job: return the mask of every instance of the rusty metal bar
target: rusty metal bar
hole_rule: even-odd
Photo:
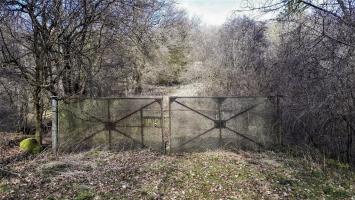
[[[174,102],[192,111],[199,114],[200,115],[212,121],[214,121],[216,120],[212,118],[194,109],[189,107],[190,106],[187,106],[175,100]]]
[[[83,142],[93,137],[97,134],[105,130],[106,129],[101,129],[93,133],[81,140],[77,143],[77,146]]]
[[[115,131],[120,134],[130,139],[134,142],[139,143],[137,144],[142,144],[142,147],[145,148],[146,146],[142,143],[141,142],[136,140],[127,134],[115,128],[112,130]]]
[[[108,149],[111,150],[112,148],[112,136],[111,129],[108,129]],[[109,123],[111,120],[110,105],[110,101],[108,98],[107,103],[107,119]]]
[[[144,100],[157,99],[161,99],[162,97],[160,96],[158,97],[62,97],[57,99],[60,100],[109,100],[107,99],[114,100],[124,99],[128,100],[132,99],[139,100]]]
[[[273,96],[172,96],[169,98],[175,99],[179,99],[186,98],[184,99],[193,98],[208,99],[225,98],[223,99],[230,98],[240,98],[238,99],[247,98],[266,98],[275,97]]]
[[[219,125],[218,130],[219,128],[219,147],[223,146],[222,145],[222,128],[221,124],[222,118],[222,113],[221,109],[222,101],[217,101],[218,107],[218,121]]]
[[[185,145],[198,138],[201,137],[201,136],[206,134],[216,128],[214,127],[211,128],[196,136],[187,141],[177,147],[181,147]]]
[[[61,111],[66,111],[70,113],[73,117],[82,121],[91,122],[97,123],[96,122],[104,123],[104,121],[88,114],[85,112],[81,112],[87,115],[87,116],[92,118],[95,120],[89,119],[84,119],[76,115],[75,113],[70,110],[66,109],[61,109]]]
[[[260,105],[264,103],[265,102],[261,103],[260,103],[252,106],[248,108],[247,109],[240,112],[236,114],[225,120],[227,122],[232,119],[237,117],[249,111],[250,110],[251,110]]]
[[[256,144],[261,147],[265,147],[263,145],[246,136],[240,133],[239,132],[232,129],[228,127],[225,127],[226,129],[236,134],[241,137],[250,141]]]
[[[154,101],[148,104],[147,104],[144,106],[138,109],[123,117],[119,119],[114,121],[113,123],[115,123],[115,124],[129,117],[143,109],[157,102],[157,100],[154,100]]]

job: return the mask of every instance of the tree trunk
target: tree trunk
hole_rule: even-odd
[[[41,99],[40,94],[41,96],[41,88],[38,86],[36,86],[33,96],[34,107],[35,111],[35,127],[36,131],[35,134],[35,138],[38,142],[38,143],[42,145],[42,132],[43,134],[42,125],[42,114]]]
[[[143,91],[142,80],[141,76],[142,78],[142,74],[140,68],[139,70],[139,66],[138,69],[136,71],[136,78],[135,76],[136,85],[134,89],[134,93],[137,94],[141,94]]]

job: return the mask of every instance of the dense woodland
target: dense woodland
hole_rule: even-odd
[[[251,7],[246,10],[259,10],[265,12],[275,12],[275,19],[264,21],[244,17],[237,11],[221,26],[204,26],[197,17],[190,18],[173,0],[0,0],[0,130],[10,132],[18,131],[31,132],[35,130],[38,142],[47,130],[51,96],[69,97],[74,96],[96,97],[123,96],[167,95],[163,93],[152,92],[152,88],[161,88],[200,83],[197,95],[230,95],[243,96],[262,95],[280,95],[281,124],[283,135],[282,144],[287,145],[294,144],[309,148],[313,148],[322,154],[347,162],[353,162],[355,130],[355,0],[333,0],[315,1],[291,0],[264,3],[259,7]]]

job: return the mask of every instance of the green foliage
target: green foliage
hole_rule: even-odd
[[[188,50],[184,45],[180,44],[176,45],[170,45],[166,48],[168,48],[168,52],[164,59],[165,61],[166,59],[167,64],[162,70],[158,72],[157,80],[157,84],[162,85],[175,85],[180,83],[180,78],[182,74],[186,68],[188,61],[186,54]]]
[[[349,198],[350,196],[349,191],[348,193],[345,189],[341,188],[338,187],[330,184],[327,184],[323,186],[323,192],[328,196],[330,196],[337,199],[342,199]]]
[[[183,72],[183,67],[178,65],[171,65],[169,66],[158,74],[157,83],[160,85],[175,85],[180,83],[180,78],[182,70]]]
[[[20,149],[23,151],[33,154],[37,154],[41,152],[42,148],[42,147],[38,142],[36,139],[32,138],[28,138],[23,140],[20,142]]]
[[[327,162],[328,166],[331,167],[338,169],[342,169],[346,170],[350,169],[350,168],[349,164],[340,162],[333,159],[328,159]]]
[[[169,47],[168,46],[169,52],[169,58],[168,63],[171,65],[185,66],[187,63],[187,57],[185,55],[185,48],[181,46],[174,45]]]

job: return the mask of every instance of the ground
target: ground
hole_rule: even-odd
[[[250,152],[238,150],[230,151],[222,150],[199,153],[189,153],[177,155],[163,155],[147,150],[142,150],[119,152],[111,152],[95,149],[90,151],[72,154],[63,154],[56,157],[49,152],[44,152],[36,156],[26,157],[4,165],[0,174],[0,199],[74,199],[78,200],[89,199],[355,199],[355,173],[348,165],[325,159],[323,163],[315,162],[311,156],[298,155],[292,151],[278,151]]]

